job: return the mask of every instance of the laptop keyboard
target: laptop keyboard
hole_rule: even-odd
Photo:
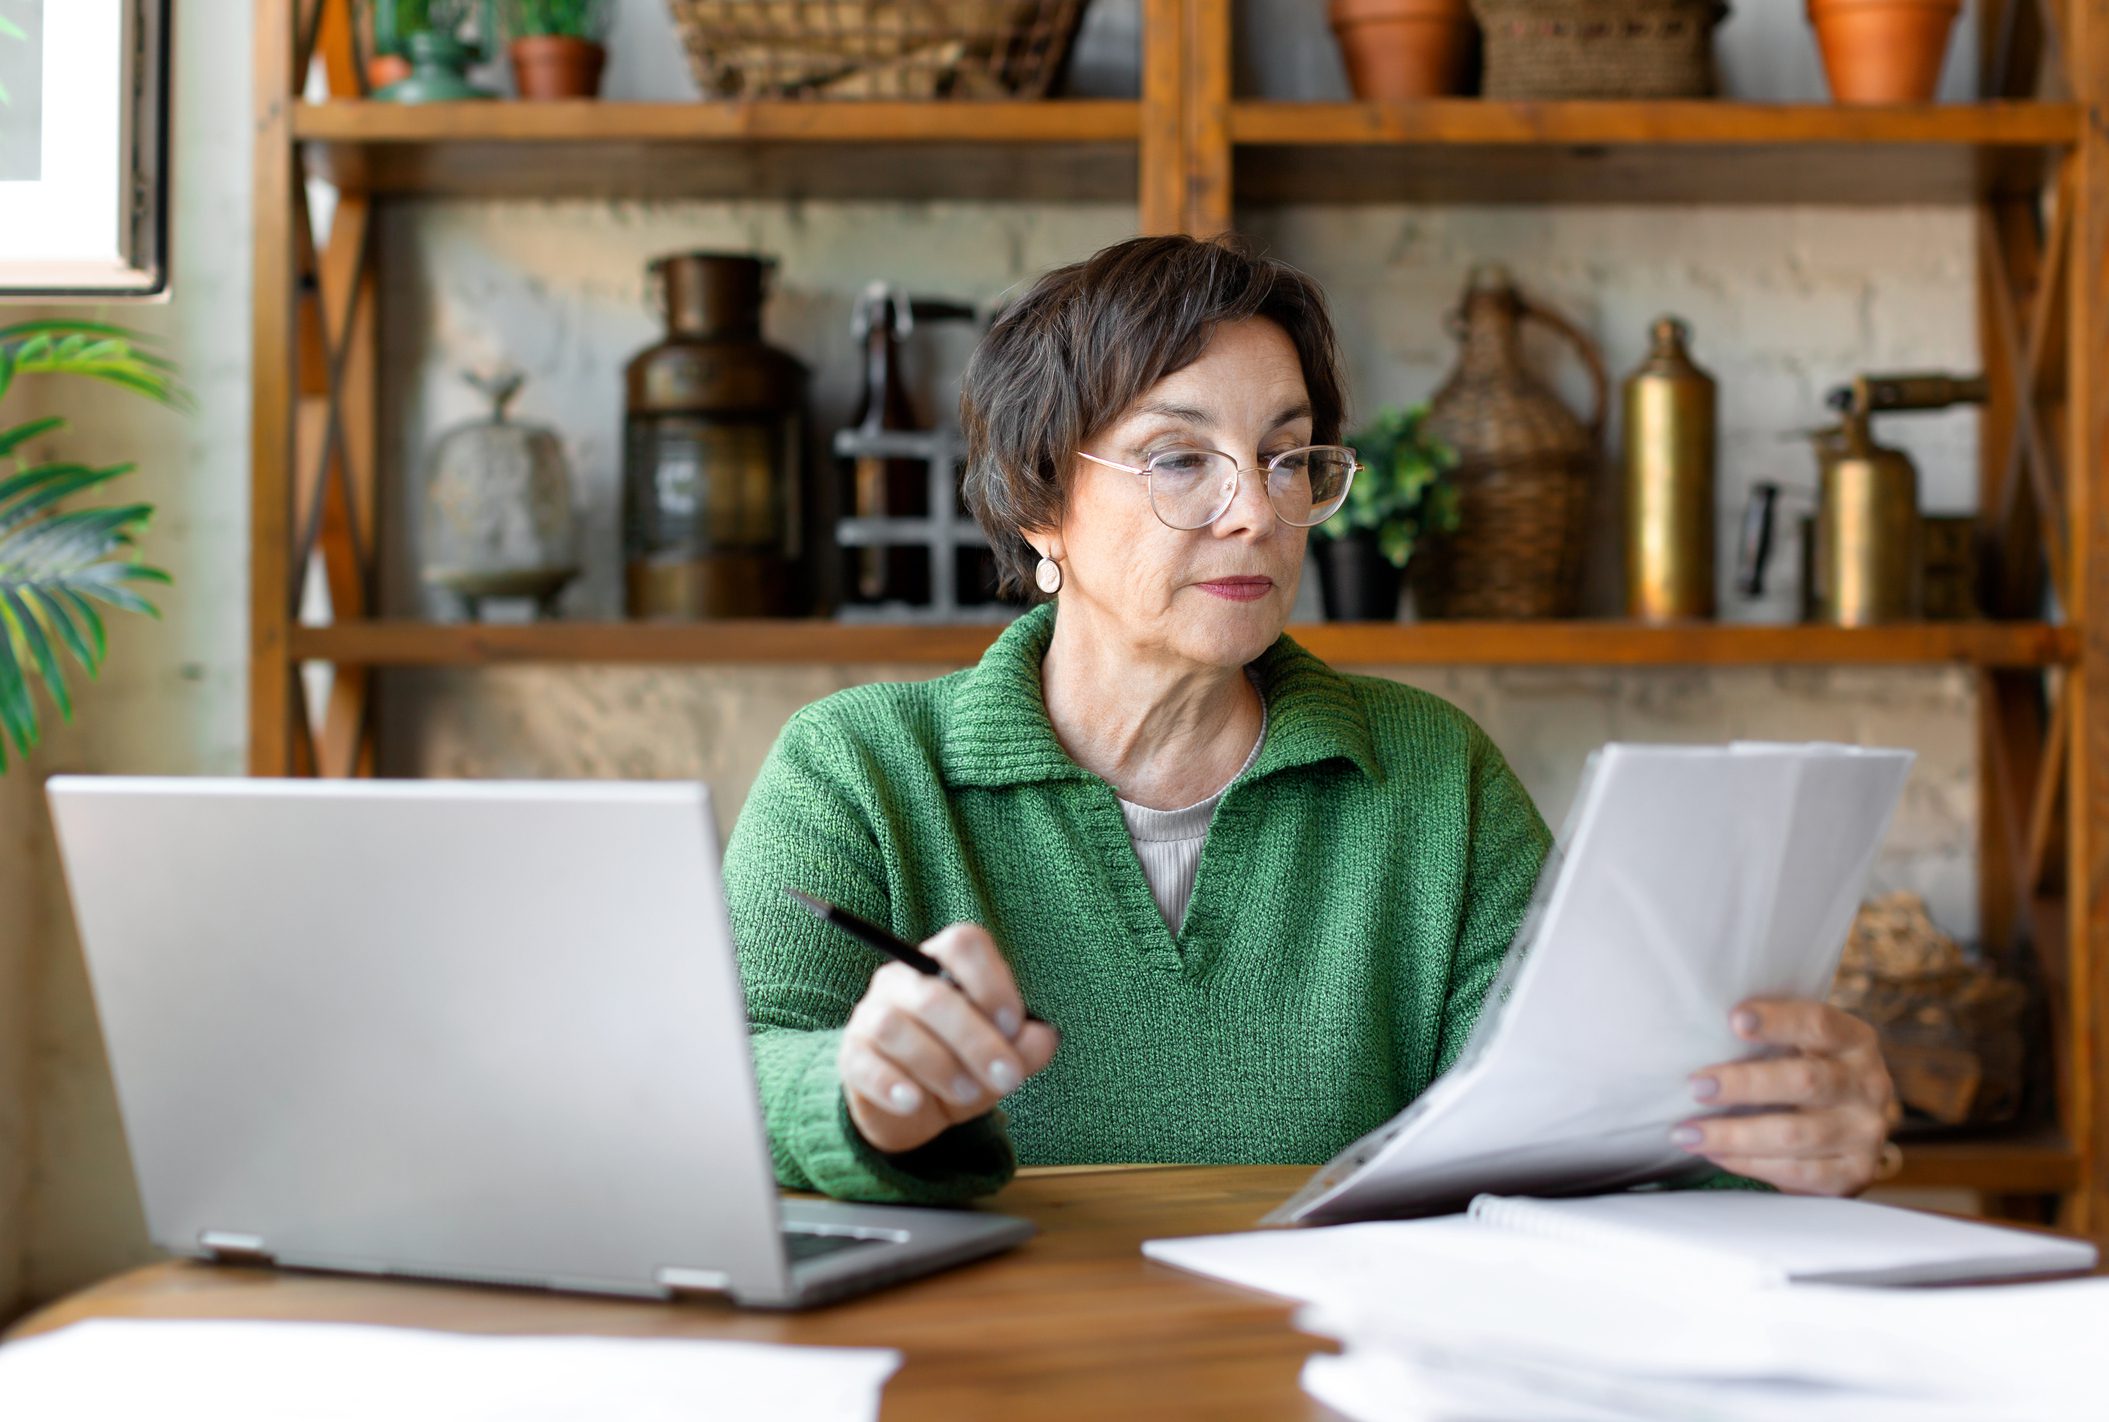
[[[866,1237],[785,1230],[784,1235],[790,1261],[795,1264],[820,1258],[856,1248],[884,1244],[891,1241]]]

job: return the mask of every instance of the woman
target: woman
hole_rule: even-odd
[[[972,668],[927,683],[864,685],[794,714],[762,769],[727,847],[725,872],[772,1148],[781,1183],[850,1198],[940,1203],[995,1191],[1020,1162],[1321,1162],[1402,1108],[1455,1059],[1520,920],[1552,836],[1500,754],[1467,715],[1406,684],[1334,672],[1284,635],[1312,525],[1344,494],[1344,391],[1334,331],[1314,282],[1228,242],[1157,236],[1123,242],[1045,276],[994,325],[966,371],[960,407],[970,455],[965,492],[1011,584],[1045,594]],[[1693,1078],[1694,1112],[1746,1104],[1770,1111],[1686,1123],[1675,1140],[1741,1183],[1843,1195],[1868,1184],[1884,1151],[1891,1090],[1869,1028],[1818,1002],[1765,1000],[1738,1008],[1734,1030],[1785,1054],[1710,1068]],[[927,947],[962,987],[888,964],[789,900],[787,886],[827,898]]]

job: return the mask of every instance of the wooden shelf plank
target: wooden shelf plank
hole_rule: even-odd
[[[2084,112],[2074,104],[2022,102],[1877,108],[1693,101],[1520,103],[1442,100],[1417,103],[1238,103],[1231,110],[1235,189],[1241,202],[1264,204],[1307,201],[1836,203],[1857,205],[1973,201],[1988,194],[2033,192],[2042,186],[2059,154],[2079,142]]]
[[[1294,627],[1291,634],[1317,655],[1340,665],[1807,666],[1956,664],[1978,667],[2038,667],[2071,661],[2078,643],[2070,629],[2034,623],[1932,623],[1874,629],[1722,625],[1650,628],[1615,622],[1498,623],[1324,624]],[[297,628],[290,639],[294,659],[370,665],[471,666],[534,662],[699,664],[712,663],[964,665],[978,658],[998,631],[991,625],[927,627],[838,623],[824,620],[732,620],[684,624],[559,622],[525,625],[474,625],[381,621]]]
[[[977,198],[1134,201],[1138,186],[1139,104],[1120,100],[1021,102],[856,102],[742,101],[675,103],[462,103],[413,106],[341,100],[295,105],[292,126],[312,174],[345,187],[400,194],[544,197],[805,196],[846,199]]]
[[[2016,1194],[2054,1193],[2076,1188],[2081,1178],[2079,1153],[2052,1127],[1958,1139],[1902,1140],[1904,1162],[1902,1172],[1884,1186],[1911,1188],[1952,1188]]]
[[[2003,102],[1885,107],[1697,101],[1608,101],[1496,102],[1469,98],[1410,102],[1318,102],[1240,101],[1231,108],[1231,138],[1235,143],[1546,145],[1580,144],[1727,148],[1795,143],[1815,148],[1939,144],[1948,146],[2069,147],[2078,142],[2084,121],[2084,109],[2071,103]]]

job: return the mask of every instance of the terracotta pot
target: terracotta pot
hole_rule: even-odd
[[[1385,100],[1438,97],[1462,92],[1476,31],[1467,0],[1331,0],[1330,19],[1355,93],[1359,98]]]
[[[368,92],[376,92],[409,77],[412,72],[412,66],[406,57],[394,54],[377,54],[367,64]]]
[[[596,97],[606,56],[605,48],[597,43],[569,36],[525,36],[511,40],[509,50],[518,96],[525,100],[555,100]]]
[[[1934,98],[1960,0],[1809,0],[1809,14],[1817,35],[1834,100],[1843,104],[1900,104],[1929,102]]]

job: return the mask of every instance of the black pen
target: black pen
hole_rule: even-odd
[[[915,945],[835,904],[788,886],[785,892],[818,917],[871,947],[922,974],[938,977],[966,995],[963,985],[935,959]],[[1027,1012],[1025,1022],[1048,1025],[1045,1020]]]

